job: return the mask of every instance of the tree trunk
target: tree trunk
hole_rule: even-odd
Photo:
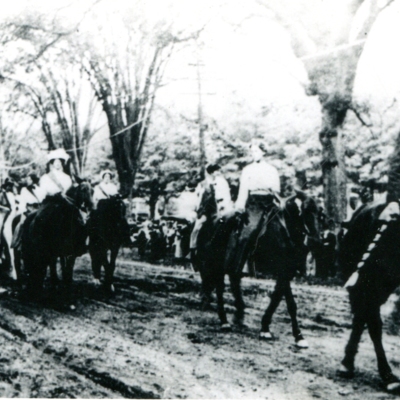
[[[120,135],[116,134],[126,126],[122,124],[120,125],[109,125],[110,131],[110,136],[112,147],[112,152],[118,174],[120,185],[120,192],[124,195],[129,195],[133,185],[137,166],[135,162],[136,158],[130,156],[132,141],[132,136],[135,134],[129,131]],[[130,130],[135,130],[135,127]]]
[[[400,131],[396,139],[395,148],[390,160],[389,164],[388,179],[388,186],[387,201],[398,201],[400,198]]]
[[[342,109],[325,104],[322,110],[322,124],[319,136],[322,147],[322,162],[321,160],[323,186],[326,212],[328,218],[333,220],[337,226],[346,218],[346,177],[344,161],[344,154],[342,146],[342,125],[346,114],[347,108]]]
[[[353,86],[358,62],[362,49],[361,44],[348,49],[344,49],[338,53],[329,57],[310,59],[305,63],[311,83],[310,94],[317,94],[322,108],[321,112],[322,116],[321,126],[319,137],[322,148],[322,156],[321,165],[325,204],[325,208],[328,219],[332,219],[337,227],[346,217],[347,196],[346,175],[343,146],[342,142],[343,126],[347,113],[351,107]]]

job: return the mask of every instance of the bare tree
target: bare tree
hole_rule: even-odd
[[[101,24],[105,15],[97,15],[96,36],[90,35],[75,37],[74,48],[79,49],[77,60],[84,68],[107,117],[114,160],[117,168],[122,193],[130,193],[132,188],[151,119],[156,93],[160,86],[165,67],[176,46],[195,37],[198,33],[185,33],[174,30],[173,21],[165,19],[152,21],[143,9],[143,3],[136,2],[129,7],[113,8],[113,14],[107,14],[107,27]]]

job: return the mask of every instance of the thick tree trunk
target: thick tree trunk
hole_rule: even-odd
[[[322,147],[322,159],[321,164],[326,213],[328,217],[334,221],[337,226],[346,218],[346,177],[344,161],[344,154],[342,146],[342,126],[346,112],[346,108],[332,107],[332,104],[323,106],[322,114],[323,114],[321,130],[319,134],[320,140]]]
[[[124,195],[129,195],[134,183],[134,178],[136,171],[136,165],[135,158],[130,157],[131,146],[130,139],[131,132],[127,132],[119,135],[117,133],[123,129],[125,125],[118,126],[114,125],[110,127],[110,136],[112,147],[112,152],[118,174],[120,185],[120,192]]]
[[[395,148],[392,156],[389,163],[388,180],[388,186],[387,201],[398,201],[400,198],[400,131],[396,139]]]
[[[322,120],[319,137],[322,148],[322,158],[321,162],[326,214],[328,218],[333,220],[337,227],[346,217],[347,200],[346,195],[346,176],[342,138],[343,126],[348,111],[351,107],[353,86],[358,62],[361,52],[362,46],[354,46],[329,57],[318,58],[309,60],[306,65],[311,83],[310,94],[317,94],[321,105]]]

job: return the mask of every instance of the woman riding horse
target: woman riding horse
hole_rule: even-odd
[[[104,283],[107,290],[114,292],[113,279],[114,272],[116,265],[116,260],[120,246],[123,244],[130,244],[130,229],[126,219],[126,207],[119,195],[117,186],[112,181],[114,174],[109,170],[104,170],[101,174],[101,182],[94,189],[93,200],[94,206],[88,221],[89,245],[89,251],[92,263],[93,279],[94,286],[100,286],[101,268],[103,265],[105,272],[105,278]],[[110,256],[108,260],[108,250],[110,250]]]
[[[95,186],[93,196],[93,208],[96,209],[99,201],[103,199],[107,199],[118,194],[118,189],[116,185],[111,181],[114,177],[114,173],[107,169],[101,172],[100,176],[101,178],[101,182]]]
[[[15,268],[17,273],[17,277],[20,282],[22,273],[21,268],[21,249],[22,231],[22,227],[27,216],[32,212],[38,209],[40,203],[39,196],[39,186],[38,188],[39,179],[35,173],[28,174],[28,176],[26,181],[27,185],[22,187],[18,197],[19,205],[18,204],[19,214],[14,219],[12,223],[13,231],[13,236],[11,246],[14,256]]]
[[[89,183],[83,180],[78,180],[78,185],[72,185],[72,180],[63,170],[65,164],[69,157],[63,149],[58,149],[49,153],[47,166],[48,172],[40,178],[39,195],[43,200],[38,210],[27,217],[22,230],[22,255],[28,275],[28,286],[31,296],[39,296],[48,265],[51,269],[53,283],[57,282],[56,267],[57,258],[60,258],[63,271],[63,279],[65,286],[65,293],[69,300],[72,278],[72,274],[75,258],[83,254],[86,250],[86,230],[81,213],[81,207],[91,207],[91,187]]]

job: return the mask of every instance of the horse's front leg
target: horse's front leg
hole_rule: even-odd
[[[63,283],[64,291],[64,298],[66,303],[72,311],[76,308],[72,303],[72,291],[73,273],[73,269],[75,262],[75,256],[68,256],[66,257],[61,257],[60,260],[62,268]]]
[[[298,323],[297,318],[297,305],[294,298],[290,284],[290,280],[286,280],[284,283],[284,293],[287,305],[288,312],[291,318],[292,326],[292,332],[296,342],[296,346],[300,348],[308,348],[308,344],[301,333]]]
[[[49,263],[50,273],[50,279],[51,285],[54,289],[56,287],[59,282],[57,271],[57,258],[54,259],[50,261],[52,262]],[[60,261],[61,263],[61,260]]]
[[[119,246],[115,246],[111,249],[110,254],[110,260],[106,259],[106,261],[104,265],[105,269],[105,283],[106,289],[110,290],[112,292],[116,291],[115,290],[113,284],[113,279],[114,273],[116,266],[116,259],[118,254]]]
[[[378,369],[381,377],[386,387],[389,392],[398,391],[400,388],[400,382],[398,378],[393,374],[391,368],[388,363],[385,352],[382,342],[382,321],[380,315],[380,307],[377,307],[372,310],[368,317],[367,321],[367,325],[369,333],[375,349],[377,359]]]
[[[41,299],[43,291],[43,285],[44,279],[46,274],[47,266],[38,260],[34,260],[25,260],[25,264],[27,271],[28,276],[27,285],[27,289],[26,287],[28,297],[34,301],[38,301]]]
[[[106,264],[107,262],[107,256],[105,250],[98,251],[100,250],[95,248],[90,248],[91,265],[92,269],[93,277],[93,283],[96,287],[100,287],[101,269],[102,264]]]

